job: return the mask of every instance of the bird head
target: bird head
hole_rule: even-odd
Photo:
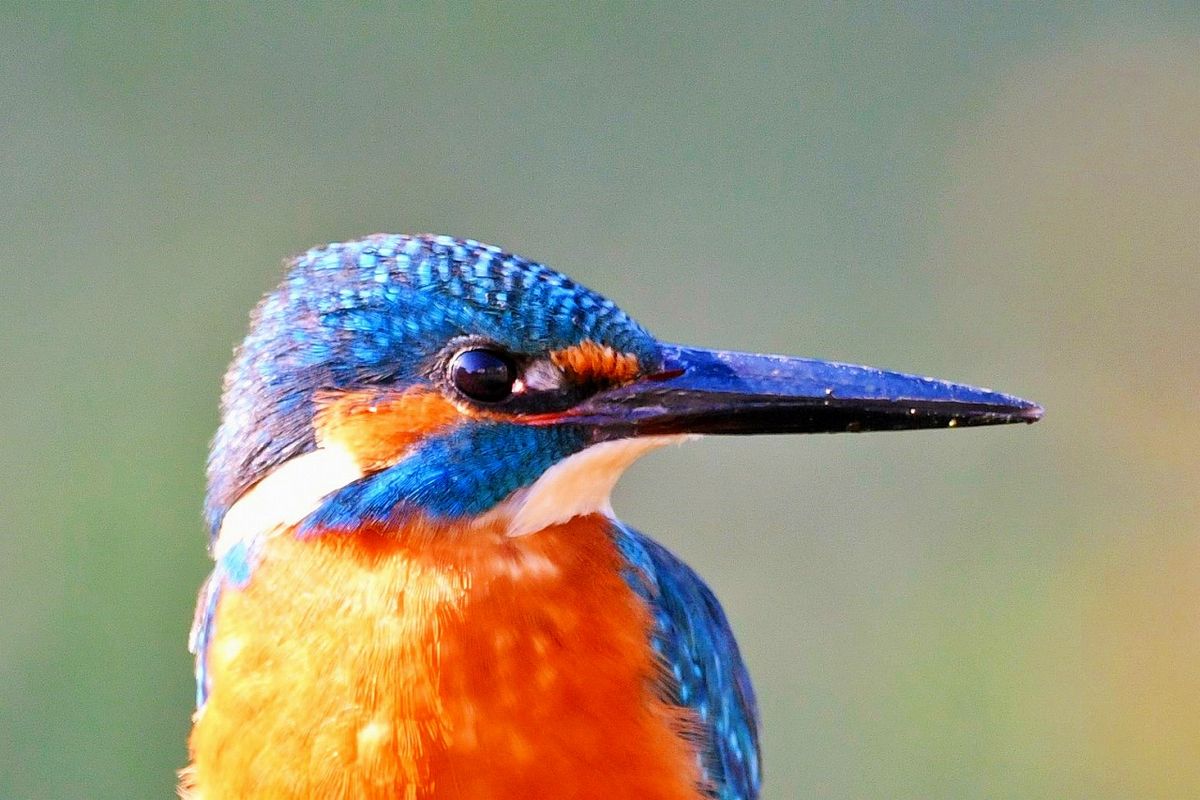
[[[483,244],[446,237],[381,235],[311,250],[293,261],[281,285],[264,298],[226,376],[220,425],[208,461],[207,521],[215,535],[246,497],[262,492],[277,506],[281,494],[300,497],[291,513],[302,529],[351,529],[362,522],[385,524],[416,514],[449,520],[503,514],[511,534],[529,533],[579,513],[605,509],[608,492],[624,467],[649,449],[693,435],[888,430],[1036,421],[1042,409],[1027,401],[982,389],[869,368],[798,358],[704,350],[661,343],[613,303],[553,270]]]

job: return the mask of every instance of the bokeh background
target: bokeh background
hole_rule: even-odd
[[[221,374],[257,297],[280,277],[282,259],[315,244],[380,231],[433,231],[480,238],[553,265],[612,297],[667,340],[859,361],[992,386],[1042,401],[1049,415],[1035,428],[707,442],[659,454],[634,468],[615,498],[622,516],[672,546],[709,579],[728,610],[761,694],[768,798],[1200,798],[1200,22],[1194,2],[1172,4],[850,5],[432,4],[421,7],[6,3],[0,13],[0,402],[0,798],[167,798],[185,755],[193,688],[184,644],[196,588],[208,569],[198,507]]]

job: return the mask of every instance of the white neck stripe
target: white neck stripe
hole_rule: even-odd
[[[642,456],[651,451],[698,437],[689,434],[625,439],[593,445],[554,464],[531,485],[517,491],[474,522],[477,526],[500,524],[510,537],[528,535],[579,516],[597,513],[612,517],[611,493],[622,473]],[[219,559],[237,544],[292,527],[316,510],[329,495],[365,475],[349,451],[333,444],[301,455],[277,467],[244,495],[226,513],[214,547],[214,558]]]
[[[238,499],[225,515],[214,548],[214,557],[219,560],[231,547],[240,542],[248,542],[262,535],[295,525],[318,508],[323,500],[337,490],[362,477],[363,473],[351,453],[341,446],[326,446],[298,456],[279,466]]]

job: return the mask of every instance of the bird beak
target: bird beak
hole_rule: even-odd
[[[663,369],[636,381],[595,395],[557,417],[556,422],[592,425],[598,441],[646,435],[804,433],[898,430],[1037,422],[1044,412],[1040,406],[1026,400],[980,388],[867,367],[793,357],[708,350],[665,345]]]

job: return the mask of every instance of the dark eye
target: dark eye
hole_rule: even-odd
[[[472,349],[457,353],[450,361],[448,369],[449,378],[460,392],[471,399],[483,402],[498,402],[510,396],[517,376],[517,369],[512,359],[505,355],[492,350],[480,349]]]

